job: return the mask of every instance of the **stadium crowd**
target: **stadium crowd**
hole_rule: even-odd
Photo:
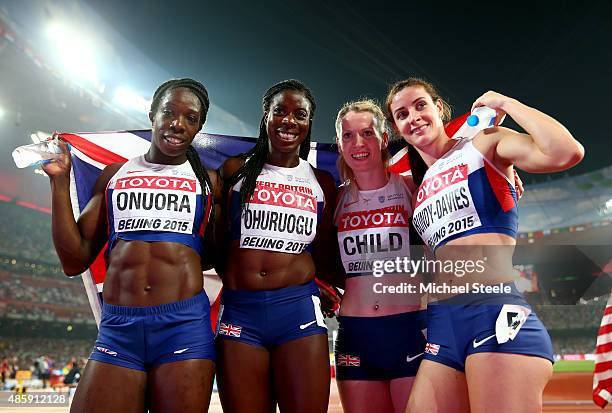
[[[35,303],[38,305],[46,303],[60,303],[65,306],[72,307],[83,307],[88,308],[88,300],[82,283],[67,282],[54,279],[40,280],[24,275],[13,273],[9,273],[0,270],[0,300],[23,301],[27,301]]]
[[[38,384],[44,388],[52,384],[61,384],[68,376],[68,381],[78,380],[78,374],[85,364],[88,355],[91,349],[91,342],[86,340],[47,339],[43,340],[24,338],[2,338],[0,342],[0,365],[1,377],[0,390],[13,388],[17,383],[17,371],[31,371],[31,378],[39,380]]]
[[[585,337],[587,336],[566,337],[557,337],[552,339],[554,353],[559,356],[589,354],[594,354],[596,345],[596,335]]]
[[[605,308],[606,300],[601,300],[592,304],[560,305],[535,305],[535,310],[538,315],[549,331],[554,330],[589,329],[598,328]]]
[[[52,244],[50,235],[51,231],[51,225],[49,215],[36,211],[8,202],[0,202],[0,254],[4,256],[10,256],[21,259],[50,264],[60,264]]]
[[[62,273],[50,239],[50,220],[48,215],[7,202],[0,202],[0,319],[18,320],[37,324],[32,330],[39,333],[45,322],[64,321],[94,323],[93,317],[83,285],[79,277],[67,278]],[[3,383],[13,377],[17,370],[31,370],[34,377],[45,377],[48,371],[61,371],[65,376],[71,369],[71,363],[87,358],[94,340],[23,338],[24,332],[7,331],[7,326],[16,324],[4,324],[4,328],[0,330],[0,355]],[[539,293],[526,294],[535,310],[552,335],[555,354],[561,355],[585,353],[592,353],[595,346],[596,333],[605,305],[605,300],[591,301],[586,304],[567,305],[563,306],[543,304]],[[333,321],[330,325],[330,337],[336,325]],[[56,331],[49,336],[57,337],[64,333]],[[56,324],[48,323],[49,328],[59,329]]]

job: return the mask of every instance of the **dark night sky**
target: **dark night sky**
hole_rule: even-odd
[[[330,141],[334,133],[333,122],[337,109],[343,102],[365,96],[383,100],[390,82],[412,75],[422,76],[433,82],[458,114],[467,111],[475,98],[490,89],[512,96],[551,115],[561,121],[586,146],[586,158],[572,173],[580,173],[609,165],[610,137],[605,127],[609,116],[608,99],[612,91],[611,82],[612,2],[535,2],[522,6],[507,2],[459,3],[448,6],[438,2],[304,2],[282,1],[251,2],[247,1],[210,2],[165,2],[108,0],[104,1],[87,0],[88,4],[105,20],[135,46],[175,76],[194,76],[208,86],[212,101],[254,126],[258,125],[261,114],[260,101],[263,91],[277,81],[291,77],[301,79],[313,89],[318,105],[313,135],[317,141]]]

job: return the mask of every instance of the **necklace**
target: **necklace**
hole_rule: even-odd
[[[365,197],[360,193],[359,196],[361,200],[362,200],[365,205],[369,204],[367,203],[373,198],[371,197],[367,198]]]

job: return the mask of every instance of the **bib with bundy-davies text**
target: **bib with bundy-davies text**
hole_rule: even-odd
[[[413,225],[426,244],[435,248],[453,239],[476,233],[503,233],[515,237],[518,227],[518,213],[516,205],[516,194],[513,184],[474,147],[470,139],[461,139],[450,151],[432,165],[427,171],[414,199]]]

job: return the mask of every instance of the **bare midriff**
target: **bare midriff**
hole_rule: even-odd
[[[190,247],[179,243],[164,242],[127,241],[119,239],[114,245],[108,261],[107,273],[104,284],[103,298],[106,303],[125,306],[151,306],[174,302],[190,298],[201,292],[203,287],[203,279],[199,255]]]
[[[457,287],[476,284],[489,285],[495,285],[512,282],[518,278],[518,272],[513,268],[512,259],[516,240],[508,235],[496,233],[488,233],[484,234],[474,234],[453,240],[438,248],[435,253],[437,261],[454,263],[454,271],[435,272],[432,282],[438,285],[445,285]],[[478,268],[461,275],[456,272],[457,265],[464,266],[468,262],[476,263]],[[430,301],[448,298],[458,294],[452,293],[430,294]]]
[[[344,293],[341,304],[340,315],[345,316],[374,317],[417,311],[426,308],[426,295],[419,292],[422,279],[419,274],[414,277],[404,274],[385,274],[380,277],[375,277],[370,275],[353,277],[346,280]]]
[[[315,267],[310,254],[306,252],[294,254],[253,249],[239,248],[239,241],[235,240],[230,243],[229,259],[224,276],[224,286],[230,289],[251,290],[256,291],[277,289],[306,283],[313,280],[315,276]]]

